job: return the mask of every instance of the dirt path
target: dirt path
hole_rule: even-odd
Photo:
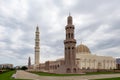
[[[119,77],[120,77],[120,74],[105,74],[95,75],[91,75],[77,76],[70,76],[60,77],[46,76],[41,76],[31,73],[19,70],[16,72],[16,79],[26,79],[39,80],[82,80],[95,79],[106,78]]]

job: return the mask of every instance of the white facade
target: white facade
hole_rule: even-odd
[[[76,65],[81,69],[116,69],[116,61],[113,57],[103,56],[99,56],[91,54],[80,53],[76,53]]]
[[[40,56],[39,58],[40,54],[40,44],[39,40],[40,42],[39,35],[39,27],[37,25],[35,35],[35,60],[34,69],[39,69],[39,63],[40,65],[39,60]]]

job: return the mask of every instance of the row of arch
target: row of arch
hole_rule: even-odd
[[[73,47],[65,47],[65,50],[75,49],[74,45]]]
[[[75,73],[77,72],[77,69],[76,68],[70,69],[72,68],[67,68],[66,71],[66,73],[72,73],[70,72]]]
[[[65,47],[65,64],[68,64],[66,65],[71,64],[75,64],[75,47]]]
[[[83,60],[79,61],[81,60],[77,61],[77,65],[79,65],[82,69],[84,67],[86,70],[88,67],[94,69],[100,68],[98,69],[114,69],[115,67],[115,61],[111,60],[113,61],[109,60],[105,60],[98,62],[100,61],[95,60],[91,60],[87,59],[89,60]]]
[[[50,65],[49,68],[50,69],[54,70],[58,68],[59,68],[60,65],[59,64],[57,65]]]
[[[87,62],[85,61],[92,62],[96,62],[98,60],[94,59],[79,59],[79,61],[80,61]],[[103,60],[100,62],[114,62],[115,63],[117,61],[109,60]]]
[[[74,29],[74,26],[72,25],[68,25],[70,26],[66,26],[66,30],[73,29]]]
[[[67,33],[66,36],[67,39],[74,39],[74,34],[72,33]]]

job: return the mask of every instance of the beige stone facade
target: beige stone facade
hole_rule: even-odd
[[[40,66],[40,70],[42,71],[49,72],[53,73],[54,72],[61,66],[65,64],[64,61],[63,57],[62,59],[59,59],[55,61],[46,61],[45,63],[41,63]]]
[[[46,72],[55,73],[65,74],[68,73],[77,73],[77,74],[82,72],[82,70],[96,70],[101,69],[101,70],[105,69],[107,70],[112,69],[116,69],[116,62],[115,58],[107,56],[103,56],[93,55],[90,50],[86,45],[82,44],[81,44],[77,46],[76,45],[76,41],[74,37],[74,30],[75,28],[73,24],[72,23],[72,16],[69,15],[67,19],[67,25],[65,27],[66,35],[65,33],[66,37],[64,41],[64,56],[65,54],[64,58],[60,59],[58,59],[55,61],[46,61],[45,63],[41,63],[40,65],[39,60],[39,55],[40,57],[39,52],[40,52],[39,49],[40,45],[39,47],[39,29],[37,26],[36,30],[35,47],[35,65],[34,63],[35,69]]]
[[[75,59],[76,63],[75,61],[77,68],[78,71],[79,69],[79,72],[84,72],[82,71],[87,72],[84,70],[91,70],[95,71],[99,69],[100,70],[107,70],[116,69],[116,59],[112,57],[108,56],[99,56],[91,53],[90,49],[85,45],[81,44],[80,43],[79,48],[77,45],[76,50],[79,50],[77,51],[76,52],[76,57]],[[52,72],[56,72],[57,69],[61,66],[64,68],[63,66],[65,65],[65,61],[63,57],[62,59],[59,59],[55,61],[47,61],[44,63],[40,65],[40,69],[44,69],[43,71],[49,72],[54,73]],[[62,68],[61,71],[63,70]]]

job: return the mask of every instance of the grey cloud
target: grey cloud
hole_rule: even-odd
[[[13,55],[15,60],[19,61],[23,59],[22,61],[27,61],[26,57],[29,57],[30,54],[34,55],[34,47],[35,29],[38,23],[38,25],[40,29],[40,40],[41,52],[41,56],[44,61],[49,60],[53,57],[55,58],[55,59],[64,55],[64,45],[63,41],[65,38],[65,33],[64,29],[66,25],[66,18],[68,15],[69,10],[74,18],[74,20],[77,20],[77,16],[78,18],[80,14],[85,16],[89,15],[92,17],[87,17],[84,22],[85,24],[80,25],[79,23],[76,23],[75,27],[76,27],[75,33],[76,37],[78,43],[83,39],[87,40],[89,44],[90,48],[93,53],[98,51],[103,53],[99,54],[109,55],[109,51],[108,49],[116,47],[119,48],[119,44],[120,38],[118,38],[119,32],[120,32],[119,23],[120,18],[118,14],[120,13],[119,11],[120,7],[119,5],[120,1],[118,0],[114,1],[102,0],[76,0],[74,1],[75,5],[70,5],[68,6],[63,3],[65,2],[61,0],[45,1],[41,1],[39,0],[35,1],[31,0],[27,0],[25,6],[26,4],[27,9],[22,9],[26,11],[26,15],[23,19],[21,14],[13,12],[14,16],[9,16],[5,14],[1,13],[0,14],[0,25],[5,27],[5,29],[7,34],[4,39],[0,40],[0,41],[5,43],[8,46],[1,48],[0,52],[1,51],[0,55],[2,53],[9,54],[3,50],[13,51],[12,52],[16,55]],[[99,29],[101,25],[105,24],[109,26],[109,28],[103,31],[100,31],[104,34],[114,34],[113,36],[103,37],[97,42],[92,41],[95,43],[92,47],[89,42],[90,40],[90,42],[95,39],[90,39],[90,37],[95,37],[90,34],[96,34],[95,32]],[[17,41],[13,42],[12,43],[11,38],[15,38],[12,32],[18,30],[16,29],[20,29],[23,33],[24,34],[22,36],[18,36],[18,42],[21,42],[17,44]],[[111,50],[110,54],[114,57],[115,57],[114,53],[119,56],[117,53]],[[20,6],[16,6],[16,8],[22,7],[23,6],[20,1]],[[21,48],[15,48],[15,49],[11,47],[13,45]],[[96,37],[98,40],[100,35],[98,35],[94,36]],[[14,0],[10,2],[10,3],[14,5]],[[6,0],[4,3],[9,4]],[[20,62],[20,64],[26,64],[21,62]],[[34,60],[34,56],[30,56],[33,58]],[[103,49],[105,50],[107,51],[103,51]],[[16,35],[18,35],[17,32]],[[6,57],[9,58],[9,56]],[[4,59],[7,60],[9,59]]]
[[[101,0],[96,0],[98,1],[94,0],[89,0],[91,1],[86,0],[82,1],[84,0],[79,0],[75,6],[73,8],[72,6],[72,11],[75,12],[80,13],[81,15],[81,13],[85,14],[89,14],[93,13],[91,14],[99,12],[98,14],[101,13],[105,13],[103,14],[107,13],[110,14],[108,13],[115,10],[113,9],[117,9],[120,7],[118,6],[120,1],[118,0],[114,1],[104,0],[105,1]],[[104,11],[105,10],[107,11]]]
[[[105,40],[98,42],[98,44],[92,49],[95,51],[99,50],[106,49],[114,47],[118,46],[116,47],[120,47],[118,43],[119,43],[119,40],[117,39],[110,39],[106,40],[105,38]]]

